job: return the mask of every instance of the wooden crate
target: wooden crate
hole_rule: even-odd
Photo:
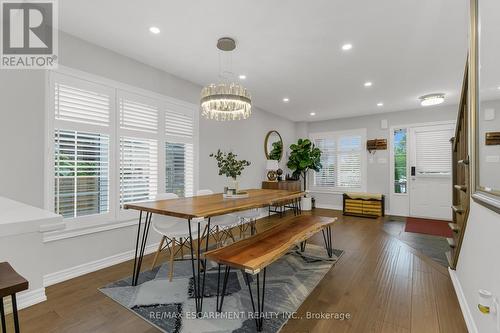
[[[380,195],[381,199],[377,198],[351,198],[348,193],[343,193],[343,215],[366,217],[375,218],[380,217],[385,215],[385,199],[384,195]]]

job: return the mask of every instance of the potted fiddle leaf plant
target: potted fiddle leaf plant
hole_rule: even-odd
[[[211,153],[209,156],[214,158],[217,162],[217,166],[219,169],[219,175],[224,175],[233,181],[228,182],[227,189],[235,194],[238,192],[239,185],[238,184],[237,177],[241,175],[244,169],[252,163],[246,160],[238,160],[237,155],[232,152],[223,152],[219,149],[216,153]],[[227,192],[225,189],[225,193]]]
[[[320,171],[322,167],[321,160],[321,150],[313,145],[315,144],[308,139],[298,139],[298,143],[290,145],[290,151],[289,159],[287,166],[292,172],[294,177],[303,178],[303,187],[306,192],[306,196],[303,198],[302,207],[303,210],[311,210],[311,199],[307,193],[307,176],[310,169],[316,172]]]

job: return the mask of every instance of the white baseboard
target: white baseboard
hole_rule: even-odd
[[[467,328],[470,333],[477,333],[479,332],[473,318],[469,307],[463,291],[459,280],[455,270],[448,268],[451,279],[456,293]]]
[[[331,205],[327,204],[321,204],[316,202],[316,208],[329,209],[335,210],[339,210],[342,211],[342,206]]]
[[[90,262],[65,269],[57,272],[46,274],[43,278],[43,283],[44,287],[50,286],[83,275],[105,268],[121,263],[134,258],[135,250],[132,250]],[[145,251],[145,255],[156,251],[159,243],[154,243],[156,244],[147,245]]]
[[[16,294],[16,297],[18,310],[43,302],[47,299],[45,292],[45,288],[44,287],[36,289],[27,291]],[[6,296],[4,300],[5,309],[6,313],[12,313],[12,308],[11,297]]]

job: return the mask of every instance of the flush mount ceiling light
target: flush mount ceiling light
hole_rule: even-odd
[[[352,48],[352,44],[348,43],[346,45],[345,43],[342,47],[343,52],[344,51],[351,50]]]
[[[224,82],[216,84],[210,84],[204,87],[201,92],[201,97],[200,104],[202,116],[208,119],[213,119],[222,121],[246,119],[251,115],[251,95],[244,87],[237,83],[230,81],[234,78],[234,74],[231,70],[231,56],[230,52],[236,48],[236,43],[234,39],[227,37],[223,37],[218,40],[217,47],[220,50],[219,55],[219,78]],[[222,72],[222,62],[227,63],[229,68]]]
[[[434,94],[430,94],[419,97],[420,102],[422,107],[423,106],[428,106],[437,105],[443,103],[445,99],[445,94],[441,93],[432,93]]]
[[[364,83],[364,86],[367,87],[371,87],[373,83],[369,81],[368,81]]]
[[[158,34],[160,33],[160,29],[159,28],[155,26],[151,26],[149,29],[150,32],[154,34]]]

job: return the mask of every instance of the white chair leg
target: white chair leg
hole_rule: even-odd
[[[160,253],[162,249],[162,247],[166,238],[166,236],[163,236],[161,240],[158,248],[153,261],[152,265],[152,269],[154,268],[158,259]]]
[[[174,264],[175,252],[175,238],[172,238],[170,250],[170,261],[169,259],[170,267],[168,277],[169,277],[169,281],[171,282],[173,277]]]

